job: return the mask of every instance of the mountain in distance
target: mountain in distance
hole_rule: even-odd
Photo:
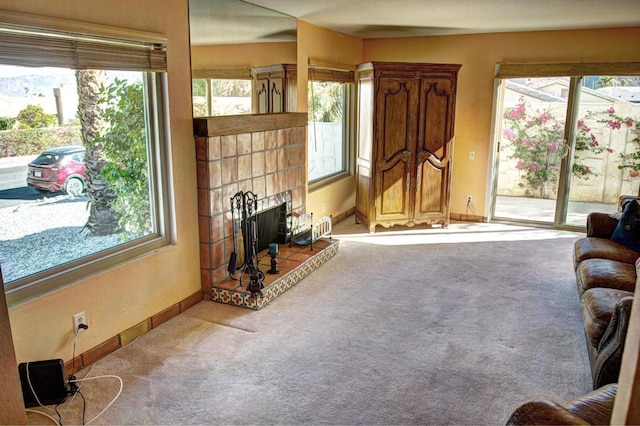
[[[0,95],[12,97],[25,97],[38,96],[53,97],[53,88],[64,88],[75,93],[77,90],[77,84],[75,74],[71,69],[68,73],[55,73],[44,75],[25,75],[5,77],[0,77]],[[107,74],[106,84],[113,82],[114,78],[118,78],[130,81],[140,81],[142,73],[138,72],[117,71],[109,70]]]
[[[44,96],[48,97],[53,95],[53,88],[69,87],[76,91],[76,81],[74,75],[54,74],[52,75],[29,75],[10,77],[0,77],[0,93],[6,96],[15,97]]]

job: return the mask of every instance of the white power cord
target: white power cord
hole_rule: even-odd
[[[31,409],[25,409],[26,412],[35,413],[46,417],[50,419],[56,425],[60,426],[60,423],[53,417],[48,414],[37,410]],[[48,409],[48,407],[44,407],[43,405],[43,407]]]
[[[103,375],[101,376],[97,376],[88,378],[78,379],[72,380],[73,383],[88,381],[99,379],[108,378],[114,378],[118,380],[120,384],[120,387],[116,395],[102,411],[92,419],[84,425],[89,425],[99,417],[118,399],[122,392],[123,388],[123,380],[119,376],[113,375]]]

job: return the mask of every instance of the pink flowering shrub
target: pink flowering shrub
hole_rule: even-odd
[[[564,153],[564,119],[557,119],[548,109],[532,111],[521,97],[517,105],[504,111],[503,136],[511,143],[510,148],[514,151],[509,158],[518,160],[516,168],[522,172],[520,186],[525,189],[526,195],[542,198],[549,198],[552,194],[548,192],[550,186],[555,193],[562,158]],[[611,149],[601,147],[597,139],[583,119],[577,122],[576,141],[572,171],[574,177],[586,179],[595,174],[591,169],[580,161],[579,152],[589,151],[595,154],[599,154],[605,151],[612,152]],[[620,128],[621,120],[610,118],[612,122],[609,126],[613,129]],[[615,113],[612,108],[604,112],[610,115]],[[640,166],[637,172],[640,176]]]
[[[624,117],[616,113],[615,109],[613,107],[601,112],[594,112],[588,111],[586,117],[594,119],[599,123],[601,123],[613,131],[628,131],[632,138],[631,141],[635,147],[634,152],[620,152],[619,157],[620,163],[617,167],[622,170],[627,170],[627,177],[631,180],[640,176],[640,121],[631,117]]]

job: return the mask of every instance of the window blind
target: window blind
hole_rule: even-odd
[[[354,71],[339,70],[335,69],[319,68],[312,67],[310,66],[308,70],[308,79],[312,81],[324,81],[346,83],[354,83]]]
[[[4,24],[0,22],[0,63],[5,65],[62,67],[73,69],[104,69],[134,71],[145,71],[162,72],[166,71],[166,48],[164,43],[122,39],[31,27],[27,26]]]
[[[613,62],[591,63],[582,63],[536,63],[524,64],[508,63],[498,64],[496,68],[496,78],[550,77],[567,76],[579,76],[600,75],[621,76],[640,75],[640,62]]]
[[[192,71],[192,78],[199,79],[209,78],[218,79],[226,79],[247,80],[251,80],[251,70],[247,68],[248,69],[201,69]]]

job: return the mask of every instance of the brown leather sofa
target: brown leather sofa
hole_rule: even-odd
[[[601,213],[589,213],[587,220],[587,236],[576,241],[574,248],[574,264],[589,357],[591,365],[594,388],[617,382],[635,288],[640,269],[640,253],[610,239],[618,223],[617,215]],[[626,203],[634,198],[622,197],[618,208],[623,209]]]
[[[564,405],[544,400],[526,402],[516,409],[507,421],[507,425],[592,425],[609,424],[617,389],[617,384],[635,289],[640,273],[640,253],[610,239],[618,226],[620,214],[628,202],[637,198],[625,196],[619,199],[619,214],[591,213],[587,216],[586,237],[577,240],[574,246],[573,259],[587,345],[595,391]]]
[[[617,390],[617,384],[609,384],[575,400],[563,405],[548,400],[529,401],[517,408],[511,415],[507,421],[506,425],[609,425]]]

